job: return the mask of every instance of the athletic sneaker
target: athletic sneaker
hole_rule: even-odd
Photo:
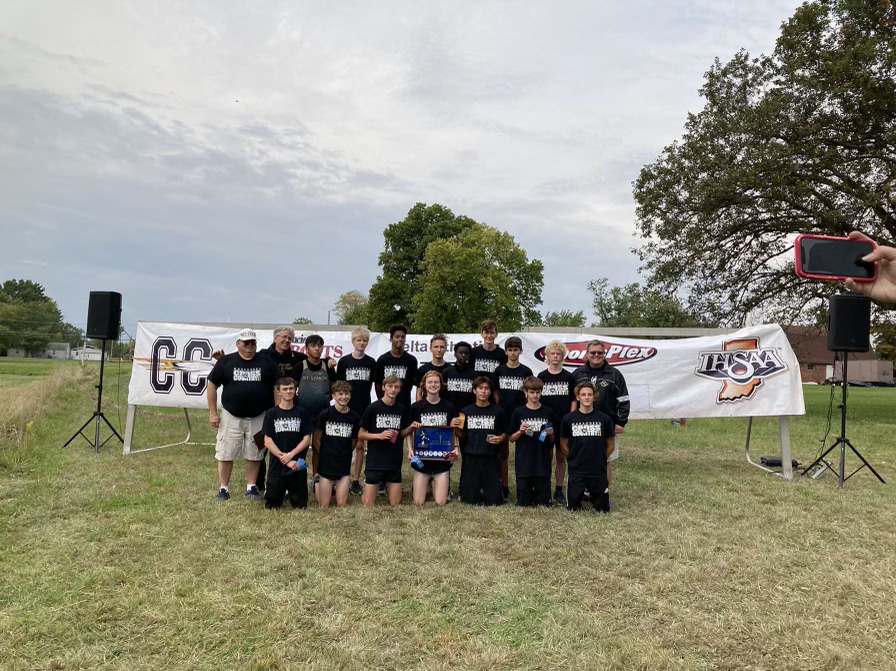
[[[562,490],[556,489],[554,495],[554,500],[558,505],[565,506],[567,502],[564,494]]]
[[[381,483],[378,490],[378,495],[384,496],[388,494],[387,488],[385,483]]]
[[[359,481],[353,481],[350,486],[349,493],[355,495],[359,495],[363,492]]]
[[[261,501],[261,496],[258,490],[257,486],[253,485],[251,488],[246,490],[245,495],[252,500],[257,501]]]
[[[221,488],[215,500],[215,503],[223,503],[229,500],[230,495],[227,489]]]

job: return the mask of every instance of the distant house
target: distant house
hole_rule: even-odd
[[[100,361],[102,357],[102,350],[89,346],[83,347],[73,348],[71,351],[70,358],[78,360],[95,361]],[[107,351],[107,359],[109,358],[109,354]]]
[[[784,329],[793,350],[800,365],[802,383],[823,383],[826,379],[835,378],[834,353],[827,349],[828,330],[823,328],[804,326],[791,326]],[[886,368],[886,362],[881,367],[872,349],[867,352],[849,352],[848,379],[881,382],[893,382],[892,362],[889,362],[890,378],[882,377],[878,371]],[[873,365],[869,363],[853,366],[853,362],[875,362]],[[839,376],[839,364],[835,372]]]
[[[69,343],[50,342],[44,350],[34,354],[28,354],[23,348],[9,348],[7,351],[7,357],[22,357],[43,358],[66,359],[70,357],[71,349]]]

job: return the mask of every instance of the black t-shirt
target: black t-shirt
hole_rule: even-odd
[[[348,381],[352,388],[351,397],[349,407],[361,416],[371,401],[371,392],[376,366],[376,361],[366,353],[361,359],[355,359],[351,353],[340,358],[337,367],[337,379]]]
[[[499,445],[487,442],[487,436],[492,435],[499,435],[505,433],[505,416],[503,410],[492,403],[483,408],[475,404],[466,406],[462,411],[465,415],[464,436],[462,440],[465,454],[476,456],[497,456]]]
[[[517,477],[543,477],[551,475],[553,439],[547,437],[544,443],[539,440],[539,435],[546,424],[553,422],[553,410],[542,404],[538,409],[532,410],[525,405],[515,409],[511,417],[508,428],[508,433],[513,434],[520,430],[522,423],[528,423],[533,432],[531,436],[523,433],[515,444],[515,471]]]
[[[444,370],[443,375],[446,384],[445,395],[452,403],[456,409],[464,408],[468,405],[475,403],[475,395],[472,388],[472,381],[477,375],[469,365],[463,370],[459,369],[455,364],[451,364]]]
[[[606,414],[598,410],[593,410],[587,415],[578,410],[566,415],[561,422],[560,437],[568,439],[569,452],[566,456],[570,475],[606,476],[607,468],[607,439],[615,436],[615,429],[612,419]]]
[[[296,381],[297,385],[300,379],[302,370],[302,363],[307,357],[305,354],[288,348],[283,354],[279,353],[276,349],[275,344],[272,343],[268,348],[260,350],[259,353],[271,358],[274,363],[278,366],[280,374],[279,377],[291,377]]]
[[[501,346],[496,346],[494,350],[487,351],[482,344],[472,348],[470,358],[471,366],[477,375],[484,375],[489,376],[492,380],[496,380],[496,373],[498,366],[507,362],[507,354]]]
[[[264,416],[263,432],[265,436],[270,438],[281,452],[288,453],[295,449],[304,437],[311,435],[313,431],[312,422],[307,412],[295,404],[291,409],[285,410],[277,406],[269,409]],[[287,469],[272,452],[269,460],[271,472],[275,474],[286,472],[293,473],[292,469]],[[294,459],[306,458],[307,448],[294,457]]]
[[[408,426],[407,412],[404,406],[399,403],[389,406],[381,400],[377,400],[369,405],[361,420],[361,427],[370,433],[380,433],[388,429],[402,430]],[[394,443],[390,440],[368,440],[366,466],[369,470],[400,470],[402,466],[402,440],[399,436]]]
[[[412,404],[409,418],[410,422],[419,422],[425,427],[447,427],[456,414],[453,404],[448,400],[443,398],[436,404],[430,403],[425,397],[423,399]],[[425,462],[423,472],[434,474],[449,470],[452,465],[450,461],[430,460]],[[412,465],[412,469],[420,471],[419,467]]]
[[[339,412],[333,405],[321,412],[317,420],[316,429],[321,431],[318,471],[326,475],[343,476],[350,473],[354,444],[357,437],[360,425],[360,415],[349,408],[346,413]]]
[[[223,388],[221,399],[222,407],[232,415],[242,418],[257,417],[274,405],[274,387],[279,375],[279,367],[267,356],[256,355],[250,360],[243,359],[237,351],[223,356],[215,364],[208,376],[208,381]]]
[[[417,371],[414,381],[415,386],[421,387],[423,375],[431,370],[438,372],[444,377],[444,370],[450,365],[446,362],[439,366],[435,365],[431,361],[420,365]]]
[[[297,393],[297,404],[306,409],[311,417],[317,417],[330,403],[330,383],[336,379],[336,372],[327,365],[327,361],[322,359],[318,364],[313,364],[308,360],[304,360],[301,372],[301,376]]]
[[[573,374],[565,369],[554,375],[547,369],[540,372],[537,376],[544,384],[541,399],[541,403],[551,409],[554,413],[553,424],[558,427],[564,416],[570,412],[571,403],[574,399],[573,392]]]
[[[376,364],[376,372],[374,380],[377,384],[382,385],[384,378],[389,375],[394,375],[402,381],[401,389],[396,401],[401,404],[407,409],[411,404],[411,391],[417,371],[417,359],[412,355],[404,351],[400,357],[394,357],[390,351],[385,353],[378,358]]]
[[[499,400],[499,406],[504,410],[507,417],[509,418],[514,409],[524,405],[526,400],[522,385],[525,379],[533,374],[528,366],[521,364],[514,369],[505,364],[500,364],[496,370],[497,386],[500,393]]]

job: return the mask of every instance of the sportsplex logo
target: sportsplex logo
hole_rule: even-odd
[[[602,340],[606,351],[606,362],[614,366],[619,366],[637,363],[654,357],[657,353],[656,347],[617,344]],[[587,341],[564,343],[567,348],[567,354],[563,362],[564,367],[577,367],[583,365],[587,360]],[[535,351],[535,357],[540,361],[546,361],[544,346]]]
[[[702,377],[722,381],[722,386],[718,394],[717,403],[736,403],[751,398],[762,385],[764,380],[787,370],[787,366],[783,363],[774,349],[770,348],[762,349],[758,338],[749,338],[725,342],[722,351],[701,352],[695,374]]]

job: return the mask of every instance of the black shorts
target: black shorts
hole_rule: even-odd
[[[365,484],[371,485],[390,484],[402,484],[402,479],[401,470],[383,470],[365,469]]]
[[[430,476],[432,476],[448,472],[452,466],[452,462],[436,460],[424,460],[422,468],[417,466],[418,465],[412,463],[411,466],[412,470]]]
[[[350,472],[346,472],[339,475],[332,473],[323,471],[318,468],[318,475],[322,478],[335,482],[339,481],[343,478],[350,476]]]
[[[603,512],[610,512],[609,501],[608,482],[606,474],[602,475],[580,475],[570,473],[568,478],[567,501],[567,507],[571,510],[581,510],[585,489],[590,493],[590,498],[595,510]]]

